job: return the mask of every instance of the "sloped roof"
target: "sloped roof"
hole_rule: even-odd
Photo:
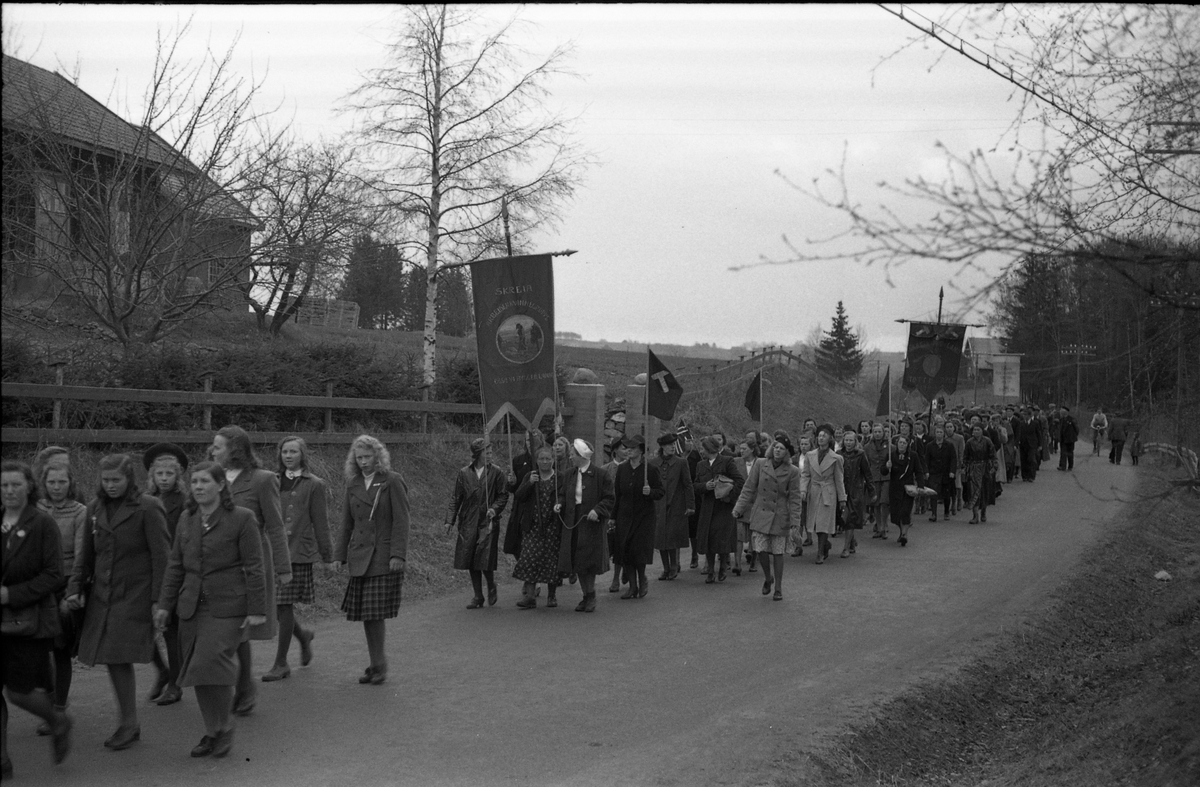
[[[130,156],[170,170],[168,177],[179,183],[197,178],[201,179],[211,198],[204,201],[212,207],[206,213],[244,225],[257,226],[258,222],[250,211],[151,129],[129,123],[61,75],[4,54],[3,63],[2,117],[4,128],[50,133],[96,152]]]

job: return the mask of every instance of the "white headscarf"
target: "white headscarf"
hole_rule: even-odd
[[[593,447],[585,441],[581,439],[577,439],[573,441],[573,446],[576,453],[586,459],[590,460],[594,454]]]

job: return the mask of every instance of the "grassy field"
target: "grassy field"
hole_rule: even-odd
[[[799,755],[775,784],[817,787],[972,785],[1036,787],[1097,787],[1103,785],[1191,787],[1200,782],[1200,501],[1195,493],[1180,491],[1161,499],[1170,482],[1146,468],[1140,493],[1144,500],[1126,505],[1123,521],[1105,541],[1090,551],[1045,614],[1030,620],[958,673],[919,687],[875,710],[869,723],[843,732],[835,746],[819,753]],[[1154,579],[1160,569],[1172,575],[1169,582]]]

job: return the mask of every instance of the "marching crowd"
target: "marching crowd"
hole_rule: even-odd
[[[410,521],[407,486],[382,442],[366,434],[354,439],[344,463],[345,500],[335,543],[327,515],[327,482],[311,473],[304,439],[286,437],[275,450],[275,470],[264,469],[245,430],[229,425],[215,434],[206,460],[193,465],[180,447],[161,442],[142,454],[149,489],[139,488],[133,455],[112,453],[99,462],[99,487],[86,505],[79,499],[68,449],[47,447],[31,463],[3,463],[3,682],[7,700],[43,720],[37,732],[50,738],[55,763],[69,753],[72,723],[67,713],[73,662],[106,665],[116,703],[117,727],[104,746],[124,750],[141,738],[133,665],[154,663],[158,675],[149,697],[156,705],[172,705],[193,687],[205,733],[190,755],[222,757],[231,751],[235,717],[253,713],[257,695],[251,669],[251,641],[277,639],[273,666],[259,679],[274,682],[290,676],[289,653],[295,639],[302,666],[312,661],[314,632],[299,622],[293,605],[314,601],[314,563],[348,575],[342,609],[350,621],[362,621],[369,662],[358,682],[375,686],[386,682],[385,623],[399,612]],[[1072,470],[1079,428],[1068,408],[1011,407],[835,425],[807,420],[795,438],[785,431],[747,433],[738,441],[718,432],[695,439],[686,427],[659,437],[652,453],[641,435],[629,435],[606,447],[606,462],[586,440],[530,432],[507,471],[496,465],[486,440],[471,443],[471,462],[458,471],[445,517],[446,532],[455,536],[453,568],[468,571],[474,591],[468,609],[483,609],[499,602],[495,575],[501,550],[515,557],[514,577],[524,583],[518,609],[534,610],[545,585],[547,607],[557,607],[560,588],[579,583],[578,613],[597,611],[597,577],[613,572],[608,591],[626,600],[644,599],[650,591],[647,572],[658,553],[662,582],[678,578],[684,548],[709,585],[762,570],[761,594],[781,601],[786,560],[814,549],[816,564],[825,563],[840,535],[842,559],[856,555],[859,534],[908,546],[914,517],[928,514],[930,521],[970,512],[970,524],[984,522],[1009,481],[1034,482],[1042,462],[1058,452],[1060,471]],[[11,778],[7,703],[3,699],[3,779]]]

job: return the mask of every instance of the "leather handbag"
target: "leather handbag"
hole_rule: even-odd
[[[30,637],[36,633],[38,625],[38,606],[35,604],[16,609],[9,606],[4,606],[0,615],[0,632],[3,636],[22,637]]]
[[[715,479],[716,483],[713,490],[715,498],[719,500],[723,500],[732,492],[734,485],[733,479],[723,474],[719,474]]]

